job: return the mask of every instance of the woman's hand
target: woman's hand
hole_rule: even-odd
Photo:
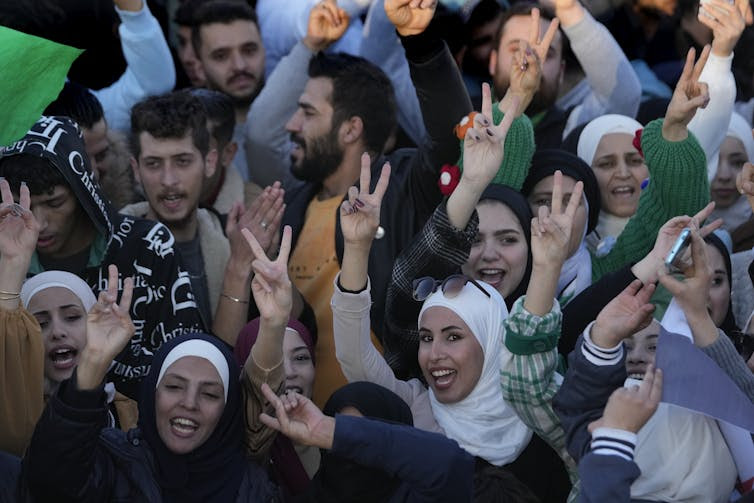
[[[567,206],[563,209],[562,182],[562,174],[559,170],[554,175],[551,209],[544,205],[539,207],[538,216],[531,220],[531,238],[532,242],[531,249],[534,266],[556,266],[558,276],[563,263],[567,257],[570,238],[573,232],[575,214],[581,203],[583,190],[583,182],[577,182],[570,196]]]
[[[129,277],[125,279],[120,303],[117,303],[118,271],[117,267],[111,264],[108,268],[108,287],[106,291],[100,292],[97,303],[89,310],[87,318],[87,341],[81,357],[77,371],[78,385],[80,389],[93,389],[99,386],[102,382],[113,359],[119,354],[132,338],[135,331],[129,312],[133,291],[133,279]]]
[[[698,229],[692,222],[690,247],[692,260],[682,270],[684,277],[683,281],[677,279],[662,268],[658,272],[660,283],[671,293],[685,313],[707,313],[707,306],[711,277],[707,264],[707,254],[706,245]]]
[[[663,375],[661,369],[655,369],[651,363],[647,368],[643,379],[640,385],[629,388],[622,387],[615,390],[609,398],[602,417],[588,425],[588,432],[593,433],[598,427],[612,428],[637,433],[652,416],[660,403],[662,392]]]
[[[517,104],[514,100],[507,109],[503,110],[505,116],[499,125],[494,125],[493,120],[491,92],[489,84],[485,83],[482,86],[482,113],[474,115],[473,126],[467,129],[464,139],[463,153],[464,157],[464,168],[460,184],[465,184],[477,191],[480,195],[493,179],[499,170],[504,157],[504,142],[514,118]]]
[[[739,193],[747,197],[750,206],[754,211],[754,166],[753,161],[745,163],[740,173],[738,174],[736,183]],[[751,134],[754,136],[754,129]]]
[[[700,3],[697,19],[713,31],[712,53],[720,57],[728,57],[732,53],[746,26],[752,24],[752,12],[749,0],[735,0],[734,4],[723,0],[706,0]]]
[[[290,226],[285,226],[280,249],[278,256],[274,261],[269,259],[252,232],[245,228],[241,230],[255,258],[252,263],[252,267],[255,274],[251,284],[253,296],[260,313],[261,319],[276,326],[285,326],[290,316],[292,305],[292,287],[287,270],[288,259],[291,247],[291,241],[292,231]]]
[[[389,162],[384,164],[374,192],[370,193],[371,171],[371,161],[368,153],[363,153],[361,159],[361,167],[359,187],[353,186],[348,190],[348,199],[341,204],[340,211],[341,230],[344,238],[345,246],[368,251],[380,223],[380,210],[383,197],[388,187],[391,168]]]
[[[650,324],[655,307],[649,301],[655,290],[655,284],[642,284],[640,280],[635,280],[605,306],[598,315],[590,333],[592,342],[603,349],[612,348],[616,346],[622,341]]]
[[[265,382],[261,388],[265,397],[275,410],[275,417],[264,413],[260,413],[260,421],[267,426],[284,434],[295,443],[314,446],[323,449],[331,449],[333,444],[335,424],[334,418],[324,415],[312,401],[295,392],[287,393],[281,397],[277,396]]]
[[[698,81],[710,53],[710,45],[704,47],[698,62],[694,63],[695,55],[695,48],[690,48],[682,74],[677,84],[667,110],[662,128],[663,137],[669,141],[676,142],[685,140],[688,135],[687,126],[695,114],[698,108],[705,108],[709,101],[708,84]]]
[[[664,264],[664,260],[684,228],[689,227],[693,223],[698,226],[700,222],[704,222],[711,214],[715,206],[715,202],[711,202],[692,217],[686,216],[680,216],[670,219],[660,228],[653,248],[647,256],[631,268],[633,274],[645,284],[658,282],[658,271]],[[723,219],[716,220],[700,228],[700,233],[703,238],[722,225]]]

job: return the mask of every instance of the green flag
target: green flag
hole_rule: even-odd
[[[7,145],[23,137],[49,104],[56,99],[65,82],[66,76],[72,63],[84,50],[75,48],[0,26],[0,118],[0,145]]]

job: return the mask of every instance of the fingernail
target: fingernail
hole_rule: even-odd
[[[363,207],[366,205],[358,198],[357,197],[354,201],[354,203],[358,209],[359,208]]]
[[[489,122],[485,117],[482,122],[482,124],[485,126],[489,126],[490,124]]]
[[[494,135],[490,129],[488,128],[485,129],[485,130],[487,134],[491,137],[494,136]]]

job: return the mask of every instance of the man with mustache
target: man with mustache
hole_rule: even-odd
[[[208,116],[202,101],[188,89],[146,99],[132,109],[131,126],[132,167],[135,179],[141,186],[147,201],[126,206],[120,212],[161,222],[172,232],[180,259],[181,270],[188,276],[205,327],[212,327],[215,334],[227,340],[235,338],[245,322],[249,299],[249,287],[252,257],[239,231],[243,227],[249,227],[265,249],[269,248],[282,218],[283,194],[279,186],[268,188],[246,211],[241,201],[235,203],[227,215],[220,215],[216,210],[199,208],[203,187],[216,171],[218,163],[218,151],[212,146],[208,125]]]
[[[234,102],[236,118],[233,140],[241,147],[244,142],[243,130],[250,106],[264,85],[265,50],[262,41],[257,18],[253,9],[245,2],[226,0],[213,0],[202,5],[195,13],[191,36],[194,51],[199,62],[199,73],[204,79],[208,88],[219,91],[229,96]],[[237,165],[244,182],[249,181],[250,173],[244,149],[240,147],[236,154]]]

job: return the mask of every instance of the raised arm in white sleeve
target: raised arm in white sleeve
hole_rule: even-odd
[[[141,10],[134,12],[115,8],[121,20],[119,32],[123,54],[127,64],[126,70],[116,82],[105,88],[92,91],[101,103],[108,126],[114,130],[126,131],[130,130],[130,111],[134,105],[148,96],[162,94],[170,91],[174,88],[176,79],[173,60],[160,25],[143,1]]]

